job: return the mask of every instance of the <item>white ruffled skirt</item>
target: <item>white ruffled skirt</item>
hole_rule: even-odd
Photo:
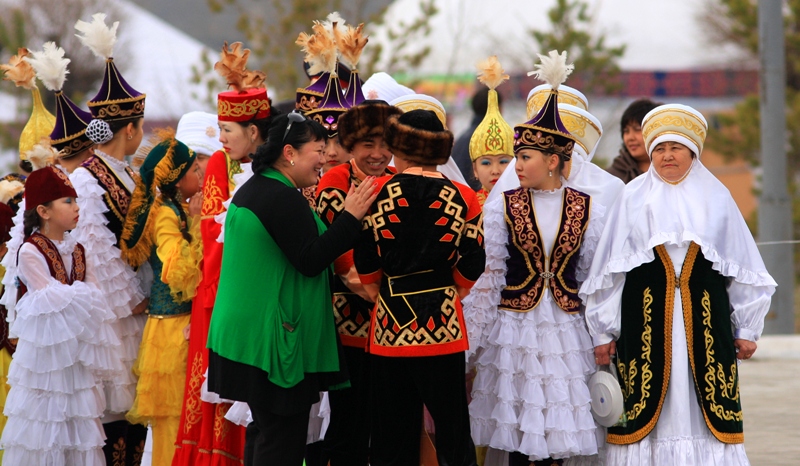
[[[9,370],[8,382],[11,387],[4,410],[8,420],[0,441],[5,451],[3,461],[7,465],[101,465],[105,463],[102,451],[105,438],[100,420],[105,406],[105,398],[99,384],[101,378],[114,376],[123,370],[119,360],[114,357],[120,344],[118,337],[109,324],[116,318],[98,304],[96,289],[81,281],[69,286],[58,285],[28,292],[17,305],[17,317],[11,327],[20,340]]]
[[[473,388],[473,399],[469,407],[474,444],[511,452],[519,452],[529,455],[533,461],[550,457],[555,459],[598,454],[596,427],[590,411],[590,397],[587,385],[588,378],[595,370],[592,342],[581,316],[568,314],[553,304],[548,293],[533,311],[522,313],[497,310],[497,318],[483,329],[483,338],[475,357],[477,373]]]

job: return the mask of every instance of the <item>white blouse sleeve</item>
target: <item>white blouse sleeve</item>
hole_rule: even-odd
[[[621,300],[626,277],[625,273],[613,274],[611,287],[596,291],[587,297],[585,316],[589,332],[593,339],[595,346],[606,344],[619,337],[621,328]]]
[[[484,205],[484,234],[486,258],[485,270],[471,289],[469,294],[462,302],[469,341],[469,348],[466,354],[468,361],[483,344],[483,333],[486,326],[497,318],[498,307],[500,300],[500,294],[506,284],[505,277],[507,269],[506,260],[509,256],[507,249],[507,243],[508,233],[503,213],[504,207],[503,196],[491,200]]]
[[[769,310],[771,302],[771,297],[775,290],[774,286],[759,286],[747,285],[731,280],[728,286],[728,293],[730,304],[733,310],[731,318],[734,329],[734,338],[754,341],[758,340],[763,330],[765,318]]]
[[[602,233],[606,218],[606,207],[592,199],[590,204],[589,221],[580,246],[580,254],[576,272],[576,278],[580,284],[587,279],[599,240]]]
[[[112,231],[106,226],[108,222],[104,214],[109,210],[103,199],[105,191],[85,168],[78,168],[69,176],[78,195],[77,201],[80,208],[80,216],[78,224],[72,235],[86,250],[87,267],[92,269],[98,280],[99,288],[106,297],[113,312],[119,319],[131,315],[131,310],[146,298],[141,281],[136,272],[122,259],[120,249],[115,246],[116,238]]]

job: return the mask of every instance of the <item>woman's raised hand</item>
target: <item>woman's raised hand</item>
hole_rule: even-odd
[[[376,177],[370,176],[363,180],[359,186],[355,187],[351,184],[348,194],[344,202],[344,209],[357,219],[361,220],[364,216],[376,198],[378,193],[377,186],[375,182]]]

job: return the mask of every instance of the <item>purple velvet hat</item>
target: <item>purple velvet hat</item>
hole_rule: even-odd
[[[566,128],[560,118],[558,107],[558,87],[571,72],[574,67],[566,64],[566,52],[559,54],[555,51],[551,51],[548,56],[539,55],[542,64],[537,65],[538,70],[535,72],[539,78],[550,84],[551,89],[546,101],[541,109],[533,119],[514,127],[514,150],[531,149],[558,155],[565,160],[571,160],[573,147],[576,139]]]
[[[79,107],[73,102],[62,92],[56,93],[56,123],[53,132],[50,134],[51,144],[59,153],[59,158],[68,158],[79,153],[93,145],[93,143],[86,134],[86,129],[89,123],[92,119],[92,114]]]
[[[322,97],[316,108],[305,112],[307,117],[320,123],[326,129],[328,138],[336,138],[338,135],[338,124],[339,116],[346,112],[350,107],[345,100],[342,90],[339,78],[335,74],[325,73],[328,78],[326,87]]]
[[[315,82],[304,88],[298,88],[296,92],[296,104],[295,108],[299,111],[305,113],[318,107],[325,93],[331,74],[330,72],[324,72]]]
[[[362,89],[363,82],[360,79],[358,70],[353,70],[350,74],[349,84],[345,96],[345,102],[349,107],[361,104],[365,99]]]
[[[140,93],[127,83],[115,65],[113,58],[113,48],[116,41],[116,32],[119,22],[114,22],[110,28],[105,23],[105,14],[99,13],[93,15],[91,24],[80,20],[76,23],[75,28],[84,35],[76,35],[97,56],[104,59],[106,63],[102,85],[96,96],[88,102],[88,106],[94,118],[106,121],[116,121],[134,119],[143,116],[145,105],[145,94]]]

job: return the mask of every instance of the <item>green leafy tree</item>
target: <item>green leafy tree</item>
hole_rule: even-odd
[[[800,190],[795,175],[800,168],[800,127],[791,123],[800,120],[800,0],[784,0],[784,22],[786,81],[786,115],[788,138],[787,158],[790,193],[793,198],[793,222],[794,237],[800,236]],[[754,89],[753,94],[746,97],[731,111],[713,115],[706,145],[729,159],[743,159],[755,166],[760,165],[760,111],[758,90]],[[707,0],[701,19],[706,26],[710,40],[714,43],[733,44],[743,52],[742,61],[756,67],[759,53],[758,9],[757,0]],[[800,248],[796,248],[795,263],[800,264]],[[750,218],[749,224],[754,231],[758,222]],[[800,275],[800,266],[795,268]]]
[[[575,64],[575,70],[587,79],[586,90],[600,88],[606,91],[614,91],[619,85],[612,79],[619,74],[620,69],[617,62],[625,53],[626,46],[608,47],[604,33],[594,33],[590,31],[591,21],[588,2],[581,0],[558,0],[547,14],[552,29],[548,30],[529,29],[529,34],[537,46],[532,50],[542,53],[552,50],[567,51],[569,60]],[[534,63],[539,60],[534,54],[531,58]]]

